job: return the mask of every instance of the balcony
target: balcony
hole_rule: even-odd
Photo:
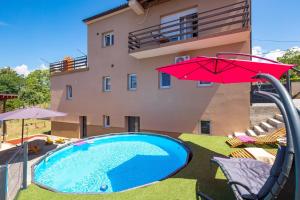
[[[179,19],[156,25],[135,31],[129,33],[128,42],[129,54],[138,59],[146,58],[193,50],[229,44],[236,43],[249,40],[250,36],[250,8],[248,0],[238,2],[210,10],[185,16]]]
[[[88,56],[83,56],[75,58],[67,57],[66,58],[58,62],[50,63],[49,69],[50,67],[50,74],[53,75],[63,74],[75,72],[86,71],[88,70],[87,57]]]

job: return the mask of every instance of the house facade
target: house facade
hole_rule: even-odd
[[[231,0],[130,0],[126,4],[91,17],[84,20],[88,30],[88,57],[74,58],[66,58],[61,61],[50,64],[51,78],[51,108],[55,110],[68,113],[66,117],[52,118],[52,134],[62,136],[79,138],[107,133],[143,131],[172,134],[186,132],[198,134],[227,135],[235,131],[243,130],[249,126],[250,104],[250,84],[218,84],[205,82],[185,81],[178,80],[166,74],[160,74],[155,69],[159,67],[171,64],[201,55],[206,56],[214,56],[219,52],[251,53],[251,34],[250,1]]]

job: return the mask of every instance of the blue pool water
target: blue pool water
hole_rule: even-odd
[[[70,145],[48,156],[35,166],[34,171],[34,182],[40,185],[56,191],[70,193],[106,193],[122,191],[154,182],[163,179],[167,177],[181,168],[187,163],[189,153],[185,147],[175,140],[160,136],[140,133],[140,134],[113,135],[91,139],[85,141],[81,143]]]

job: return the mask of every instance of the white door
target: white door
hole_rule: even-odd
[[[189,32],[191,31],[190,29],[192,28],[187,28],[185,27],[190,26],[189,23],[181,25],[175,25],[176,24],[180,23],[195,17],[196,15],[197,17],[198,10],[197,8],[193,8],[191,9],[190,9],[173,14],[165,16],[161,18],[161,26],[162,28],[167,26],[174,25],[171,27],[163,29],[161,31],[162,36],[167,38],[171,41],[176,41],[192,37],[192,34],[188,34],[183,36],[175,36],[181,33]],[[192,22],[191,25],[193,24]]]

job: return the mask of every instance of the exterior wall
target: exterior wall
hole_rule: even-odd
[[[75,123],[61,122],[55,121],[51,121],[51,134],[54,135],[65,137],[74,138],[78,138],[80,137],[79,132],[79,124]]]
[[[173,0],[151,8],[146,19],[142,16],[138,16],[130,10],[100,21],[88,25],[88,56],[89,70],[84,72],[52,76],[51,81],[52,109],[68,113],[68,116],[54,119],[52,125],[53,133],[70,137],[79,137],[79,116],[87,116],[89,136],[104,133],[126,131],[125,116],[139,116],[141,129],[166,132],[198,132],[198,120],[211,120],[211,130],[213,135],[226,135],[234,131],[243,130],[249,126],[250,99],[249,94],[250,84],[239,84],[221,85],[217,84],[207,87],[197,87],[194,81],[179,81],[172,77],[172,87],[168,89],[159,89],[159,76],[155,68],[174,63],[175,56],[186,55],[193,57],[199,55],[214,56],[218,52],[239,52],[250,53],[250,39],[246,42],[206,49],[137,60],[128,54],[128,32],[160,23],[160,16],[183,9],[199,5],[199,11],[218,7],[235,1],[221,0],[223,1],[195,0],[186,1],[178,0]],[[115,35],[115,46],[102,48],[102,33],[106,32],[113,30]],[[131,73],[137,73],[138,87],[136,91],[127,91],[127,76]],[[111,76],[112,92],[102,92],[102,76]],[[107,129],[102,127],[102,115],[110,115],[112,128]],[[66,85],[73,85],[73,100],[66,100]],[[62,122],[75,124],[76,128],[72,135]]]
[[[293,97],[298,99],[299,97],[300,99],[300,94],[299,96],[300,90],[300,82],[292,82],[292,87],[291,85],[292,89],[292,95]]]

